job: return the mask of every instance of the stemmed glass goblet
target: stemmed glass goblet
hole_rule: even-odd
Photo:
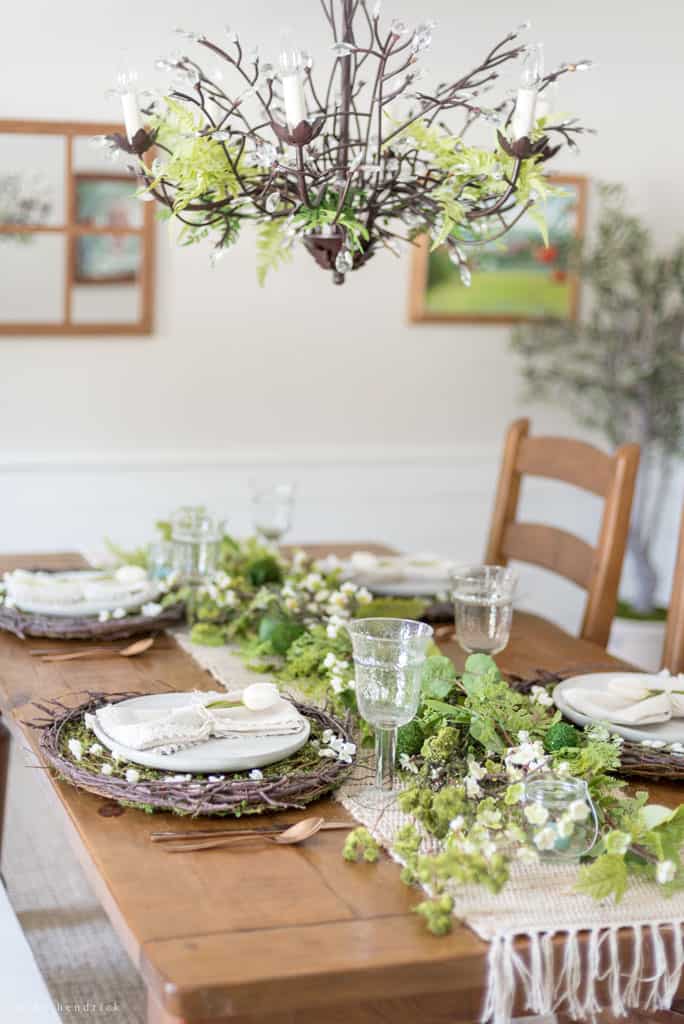
[[[352,643],[356,682],[356,694],[359,713],[375,728],[376,786],[380,789],[392,789],[394,782],[397,729],[414,718],[418,710],[421,686],[421,671],[434,630],[429,625],[415,620],[378,617],[352,620],[347,626]]]
[[[295,485],[290,483],[262,484],[252,481],[250,482],[252,521],[256,533],[269,543],[277,544],[289,529],[291,525],[295,490]]]

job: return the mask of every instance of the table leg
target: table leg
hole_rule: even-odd
[[[0,855],[2,850],[2,839],[4,823],[4,817],[9,765],[10,734],[0,718]]]

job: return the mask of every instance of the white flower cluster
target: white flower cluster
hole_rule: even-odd
[[[522,731],[518,733],[518,746],[509,748],[504,758],[507,777],[512,783],[544,766],[548,760],[541,741],[531,741],[529,735],[526,731]]]
[[[487,770],[472,758],[468,762],[468,772],[463,780],[467,795],[469,799],[480,799],[483,795],[483,790],[479,784],[487,775]]]
[[[162,578],[158,580],[159,589],[161,593],[167,593],[177,588],[180,582],[180,574],[176,571],[172,571]]]
[[[105,622],[111,619],[118,620],[124,618],[127,614],[126,610],[119,607],[112,611],[106,610],[102,610],[97,617],[100,622]]]
[[[656,880],[659,884],[664,885],[672,882],[675,878],[677,871],[675,863],[671,860],[665,860],[658,863],[656,867]]]
[[[418,774],[419,768],[410,755],[406,753],[401,753],[399,756],[399,764],[401,769],[412,774]]]
[[[553,706],[554,702],[551,696],[543,686],[536,685],[531,688],[530,695],[530,699],[532,703],[545,707]]]
[[[219,609],[232,609],[236,607],[238,603],[238,596],[233,587],[233,581],[231,576],[224,572],[217,572],[208,583],[198,589],[198,598],[207,597],[216,604]]]
[[[550,820],[549,810],[540,803],[533,803],[524,808],[524,816],[531,825],[540,826],[533,836],[534,843],[538,850],[545,852],[557,849],[562,851],[573,834],[577,824],[586,822],[591,813],[589,805],[582,798],[569,803],[565,812],[557,821]]]
[[[331,729],[326,729],[322,734],[319,752],[320,757],[335,759],[343,763],[351,764],[356,751],[356,744],[347,741],[342,737],[335,735]]]
[[[607,726],[601,723],[596,723],[586,728],[586,736],[588,740],[596,742],[611,742],[617,747],[621,747],[624,742],[623,737],[615,733],[611,733]]]
[[[354,689],[355,683],[353,670],[349,660],[338,658],[333,652],[329,652],[326,656],[323,662],[323,666],[329,673],[329,682],[331,687],[337,695],[346,689]]]

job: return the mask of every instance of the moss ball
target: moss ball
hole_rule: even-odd
[[[545,749],[549,754],[567,747],[578,747],[580,744],[580,735],[576,728],[570,724],[565,722],[556,722],[548,731],[545,738]]]

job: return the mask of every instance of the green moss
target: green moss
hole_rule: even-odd
[[[650,610],[645,612],[640,612],[628,602],[624,601],[618,601],[616,611],[616,617],[636,621],[666,622],[669,609],[659,606],[657,606]]]

